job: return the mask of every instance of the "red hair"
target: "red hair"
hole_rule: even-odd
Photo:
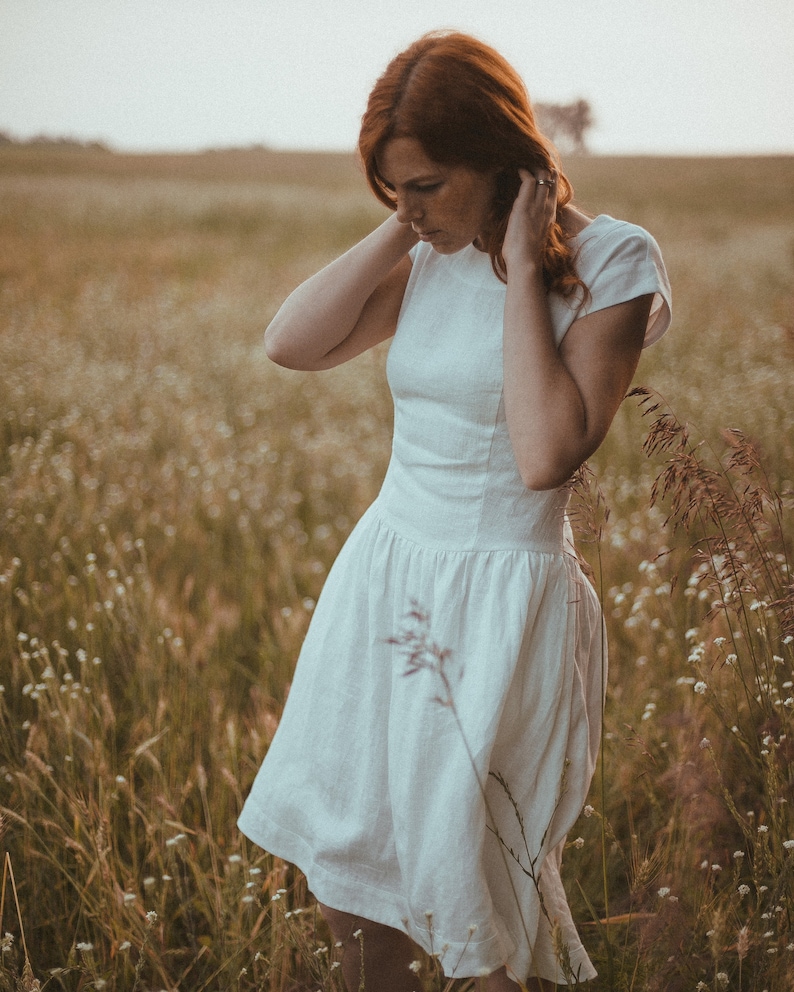
[[[506,266],[501,252],[511,207],[520,187],[519,166],[534,173],[540,170],[557,172],[557,218],[551,227],[543,258],[545,286],[566,296],[583,285],[576,272],[575,255],[559,223],[559,210],[572,200],[573,187],[562,172],[553,145],[538,131],[525,85],[511,65],[491,47],[470,36],[454,32],[434,32],[423,36],[391,61],[370,94],[359,135],[358,152],[371,190],[387,206],[395,210],[394,198],[379,171],[378,158],[386,143],[393,138],[408,137],[418,140],[428,158],[442,165],[464,165],[481,172],[496,171],[497,189],[493,206],[494,222],[486,247],[496,275],[505,282]]]

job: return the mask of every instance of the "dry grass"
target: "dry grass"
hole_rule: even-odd
[[[334,372],[305,377],[270,367],[259,349],[262,329],[289,287],[368,230],[380,217],[348,158],[251,152],[179,157],[10,149],[0,152],[0,773],[3,841],[15,873],[20,919],[6,880],[3,905],[0,989],[13,989],[24,965],[21,924],[34,975],[57,989],[337,989],[332,952],[298,875],[243,842],[233,823],[277,721],[295,656],[323,578],[352,524],[376,492],[388,458],[390,417],[380,350]],[[594,465],[610,514],[590,521],[601,541],[582,547],[600,575],[613,655],[603,775],[567,855],[568,888],[601,976],[595,989],[786,991],[792,984],[793,825],[789,819],[794,661],[791,639],[792,358],[794,354],[792,160],[580,160],[570,169],[581,203],[649,226],[663,247],[675,288],[676,330],[645,357],[639,376],[662,394],[659,409],[644,419],[637,399],[628,400]],[[672,491],[660,505],[651,503],[652,481],[665,470]],[[651,429],[652,458],[640,451],[643,437],[661,413],[673,413]],[[665,522],[671,512],[687,517],[686,528]]]

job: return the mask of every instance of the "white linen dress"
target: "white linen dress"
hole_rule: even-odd
[[[573,967],[582,980],[596,976],[572,920],[560,879],[561,848],[586,799],[599,743],[606,661],[599,604],[574,555],[566,516],[567,490],[532,492],[522,485],[509,439],[504,409],[502,339],[505,286],[494,276],[489,257],[472,246],[446,257],[422,243],[412,250],[413,266],[386,367],[395,407],[393,451],[381,492],[352,532],[327,578],[301,652],[282,720],[239,819],[239,827],[253,842],[302,869],[318,901],[404,931],[430,953],[439,953],[446,975],[466,978],[507,967],[514,977],[564,981],[551,941],[551,925],[559,924]],[[591,296],[583,307],[552,294],[549,301],[558,344],[576,317],[645,294],[655,294],[644,343],[656,341],[671,322],[669,284],[657,244],[642,228],[600,214],[579,234],[577,269]],[[412,675],[406,648],[393,640],[410,631],[448,652],[441,666],[426,651]]]

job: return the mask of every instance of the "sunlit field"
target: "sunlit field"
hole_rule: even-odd
[[[340,991],[338,954],[297,871],[250,845],[235,829],[236,816],[279,720],[299,646],[330,564],[356,520],[376,494],[389,456],[391,415],[382,347],[335,371],[311,375],[278,370],[263,355],[262,332],[289,289],[367,232],[384,216],[349,158],[250,151],[179,157],[13,148],[0,151],[0,846],[3,858],[0,989]],[[794,159],[579,159],[568,166],[580,207],[641,223],[659,240],[674,284],[674,328],[642,361],[635,381],[653,392],[628,398],[574,498],[574,521],[603,603],[612,648],[602,758],[587,806],[570,836],[563,873],[580,933],[600,973],[592,992],[790,991],[794,986],[794,600],[789,569],[794,551]],[[446,988],[436,960],[421,958],[425,992]]]

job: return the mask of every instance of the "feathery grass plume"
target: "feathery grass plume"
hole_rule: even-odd
[[[771,486],[756,445],[738,430],[722,431],[723,451],[692,439],[692,430],[661,407],[661,401],[646,390],[639,392],[646,414],[656,414],[645,444],[649,455],[663,454],[668,458],[652,490],[652,497],[669,505],[671,523],[688,537],[686,552],[695,564],[687,588],[705,591],[704,612],[693,632],[698,641],[688,660],[702,680],[695,684],[710,712],[702,715],[712,726],[698,746],[712,766],[714,785],[734,823],[734,869],[728,886],[719,882],[722,865],[704,862],[703,876],[709,883],[699,909],[699,919],[708,920],[708,946],[716,973],[728,975],[724,950],[724,921],[753,889],[758,893],[756,908],[740,929],[738,969],[750,955],[755,976],[765,983],[789,982],[793,969],[783,953],[791,942],[791,928],[785,908],[794,897],[794,876],[786,855],[791,823],[787,796],[790,790],[789,741],[794,725],[786,695],[792,686],[791,583],[789,550],[791,535],[791,500],[780,496]]]

